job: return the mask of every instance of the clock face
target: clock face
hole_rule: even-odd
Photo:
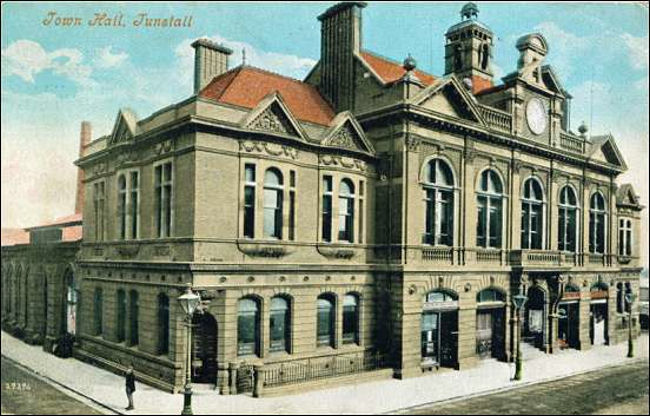
[[[547,116],[545,107],[542,101],[536,98],[534,98],[528,101],[526,112],[526,117],[528,125],[530,129],[534,134],[538,135],[542,133],[545,129],[547,124]]]

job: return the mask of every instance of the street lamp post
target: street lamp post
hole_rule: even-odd
[[[191,286],[188,285],[186,292],[177,299],[186,315],[187,331],[187,344],[186,353],[187,357],[186,370],[186,377],[184,389],[184,405],[181,415],[193,415],[191,401],[192,396],[191,375],[191,334],[192,316],[200,302],[200,296],[191,291]]]
[[[628,352],[627,357],[630,358],[634,357],[633,343],[632,332],[632,316],[633,308],[632,310],[633,303],[636,297],[634,293],[630,292],[625,295],[625,300],[629,308],[628,319]]]
[[[516,359],[515,363],[516,369],[514,377],[514,380],[521,380],[522,376],[522,360],[520,346],[521,341],[520,316],[520,312],[528,298],[521,293],[513,296],[513,304],[515,308],[516,320]]]

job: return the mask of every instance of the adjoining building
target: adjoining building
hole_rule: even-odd
[[[612,135],[588,137],[585,125],[572,132],[569,122],[571,97],[544,58],[549,49],[545,37],[537,33],[521,37],[515,45],[520,52],[516,70],[496,83],[493,70],[494,33],[478,19],[478,8],[471,2],[463,7],[460,21],[445,34],[445,74],[437,77],[418,69],[412,56],[400,64],[362,47],[362,2],[347,2],[331,7],[321,14],[321,58],[303,82],[243,64],[229,69],[229,49],[205,39],[196,40],[194,95],[142,119],[126,108],[119,111],[112,132],[89,143],[77,164],[84,172],[83,237],[75,264],[75,283],[79,288],[75,357],[116,371],[133,363],[142,381],[177,392],[184,382],[186,329],[178,298],[189,285],[202,296],[202,307],[193,320],[192,372],[194,381],[214,384],[223,395],[252,390],[253,372],[268,392],[331,377],[409,377],[446,367],[463,370],[484,359],[514,360],[515,324],[512,296],[522,292],[529,297],[523,313],[522,339],[551,354],[561,348],[589,349],[592,344],[613,344],[626,339],[630,315],[636,335],[638,314],[625,301],[625,293],[639,291],[640,203],[631,185],[617,186],[616,179],[627,167]],[[14,261],[3,246],[3,267]]]

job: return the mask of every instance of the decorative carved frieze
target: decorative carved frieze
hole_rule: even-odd
[[[276,105],[272,105],[259,114],[248,126],[249,129],[276,133],[299,136],[289,120],[283,112]]]
[[[267,142],[250,140],[241,140],[239,143],[239,150],[251,153],[265,153],[272,156],[288,157],[294,160],[298,158],[298,150],[290,146]]]
[[[415,152],[419,151],[421,141],[419,137],[410,134],[405,136],[405,143],[408,151]]]
[[[171,152],[173,150],[174,142],[172,139],[168,139],[163,141],[156,144],[155,148],[156,154],[160,155],[163,154]]]
[[[354,149],[358,148],[355,144],[355,137],[356,133],[352,129],[348,122],[337,131],[334,134],[329,140],[328,145],[333,146]]]
[[[115,247],[115,254],[119,257],[125,259],[131,259],[136,257],[140,249],[140,245],[136,244],[130,244],[128,245],[121,245]]]
[[[239,250],[245,254],[252,257],[277,258],[282,257],[290,253],[286,247],[280,246],[271,245],[253,244],[238,244]]]
[[[156,256],[169,256],[171,253],[171,249],[169,245],[157,245],[153,247],[153,255]]]
[[[350,169],[355,169],[364,172],[368,169],[367,164],[363,161],[356,159],[342,156],[338,155],[320,155],[319,158],[319,164],[327,166],[339,166]]]
[[[354,250],[347,248],[329,247],[322,245],[317,246],[317,251],[323,256],[328,258],[343,259],[351,259],[355,254]]]

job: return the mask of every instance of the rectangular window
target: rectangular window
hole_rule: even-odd
[[[250,164],[246,164],[245,169],[244,203],[244,237],[249,238],[254,238],[255,196],[256,179],[255,176],[255,165]]]
[[[322,240],[326,242],[331,242],[332,220],[332,176],[324,176],[323,179],[322,224]]]
[[[136,239],[138,238],[139,208],[139,172],[133,171],[130,175],[130,228],[131,238]]]
[[[118,190],[118,206],[119,228],[119,238],[122,240],[126,239],[126,231],[127,221],[126,217],[127,213],[127,207],[126,209],[127,200],[126,185],[127,184],[123,183],[124,188]],[[118,187],[122,186],[118,180]],[[123,181],[125,180],[122,176],[121,179]]]
[[[93,316],[94,326],[94,335],[98,336],[103,334],[103,294],[101,288],[96,288],[94,294]]]
[[[126,337],[126,301],[125,292],[122,290],[118,290],[117,295],[117,337],[116,341],[119,343],[124,341]]]
[[[167,162],[155,167],[155,200],[157,236],[160,238],[165,237],[169,237],[171,234],[172,210],[172,186],[173,182],[172,171],[172,162]]]
[[[289,235],[289,240],[295,240],[295,196],[296,176],[295,171],[291,170],[290,173],[290,181],[289,204],[289,231],[288,229]]]
[[[363,243],[364,239],[364,219],[365,215],[364,208],[364,181],[359,181],[359,210],[358,233],[358,243]]]
[[[290,192],[289,199],[289,240],[294,240],[295,238],[295,193],[292,189]]]

